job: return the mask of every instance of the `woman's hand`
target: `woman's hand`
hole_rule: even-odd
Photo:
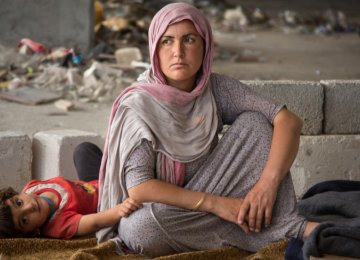
[[[214,214],[223,219],[236,224],[240,226],[243,230],[244,232],[248,233],[249,231],[248,225],[245,220],[242,224],[238,224],[238,217],[239,211],[244,200],[241,198],[236,198],[222,197],[209,194],[208,194],[206,199],[204,203],[204,210],[206,207],[206,211],[210,212]]]
[[[292,164],[296,156],[299,146],[301,129],[303,123],[301,119],[293,113],[284,108],[275,116],[273,123],[274,127],[269,156],[259,181],[255,185],[246,196],[240,210],[238,218],[239,223],[243,223],[247,218],[250,231],[260,232],[263,223],[266,226],[270,225],[273,207],[276,200],[278,188],[283,179],[287,175]]]
[[[277,192],[278,186],[274,184],[266,183],[260,180],[250,191],[246,196],[240,208],[237,220],[240,226],[246,219],[248,223],[248,227],[250,231],[260,232],[264,222],[265,227],[269,226],[271,222],[272,212],[275,201],[277,196]]]

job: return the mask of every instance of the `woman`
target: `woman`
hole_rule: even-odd
[[[143,207],[120,221],[119,225],[99,231],[97,235],[99,242],[112,238],[120,250],[126,247],[132,251],[153,257],[187,251],[233,246],[254,252],[266,244],[287,237],[301,238],[308,235],[316,224],[307,222],[297,214],[295,196],[289,170],[297,152],[302,121],[283,105],[275,103],[257,95],[237,80],[211,73],[213,54],[213,41],[210,27],[205,17],[193,6],[183,3],[174,3],[166,6],[155,15],[149,29],[149,48],[152,67],[139,77],[138,82],[121,93],[113,105],[100,172],[100,193],[99,210],[105,210],[129,197],[143,204]],[[224,124],[232,124],[219,142],[218,135]]]

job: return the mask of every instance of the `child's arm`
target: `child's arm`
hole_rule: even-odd
[[[77,231],[76,236],[80,236],[90,234],[95,232],[104,227],[112,226],[118,222],[122,217],[126,217],[134,211],[142,207],[142,205],[131,198],[128,198],[121,203],[105,211],[87,215],[83,215],[80,220]]]

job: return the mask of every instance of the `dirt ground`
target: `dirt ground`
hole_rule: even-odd
[[[219,46],[236,53],[244,53],[246,57],[237,62],[226,60],[216,60],[213,66],[213,71],[229,75],[240,80],[278,80],[283,79],[316,81],[330,79],[360,79],[360,36],[356,33],[343,33],[330,35],[302,34],[293,32],[285,33],[277,28],[270,30],[259,30],[246,33],[233,33],[215,32],[215,39]],[[11,102],[0,99],[0,131],[20,131],[30,136],[39,131],[59,129],[75,129],[98,133],[105,137],[108,118],[112,102],[104,103],[78,103],[75,111],[65,112],[58,109],[52,103],[34,106],[29,106]]]

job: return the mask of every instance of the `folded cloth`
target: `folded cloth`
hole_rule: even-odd
[[[357,193],[345,194],[338,197],[339,193],[328,193],[332,191],[341,192],[360,191],[360,181],[344,180],[331,180],[318,183],[309,188],[303,196],[299,204],[299,213],[304,216],[309,220],[319,222],[327,222],[319,226],[317,228],[306,241],[305,246],[303,241],[299,239],[290,239],[285,254],[285,260],[302,260],[307,259],[311,256],[318,256],[331,253],[338,255],[350,256],[359,254],[352,249],[357,248],[359,227],[358,218],[360,212],[357,209]],[[330,243],[341,243],[341,241],[345,241],[349,243],[345,247],[337,248],[333,252],[334,245]],[[308,198],[324,193],[324,195],[318,196],[312,199]],[[347,225],[342,225],[339,221],[347,222]],[[328,222],[330,219],[336,222]],[[351,223],[347,221],[350,219]]]
[[[317,222],[332,221],[347,221],[353,218],[360,217],[360,209],[359,205],[360,197],[360,191],[338,192],[333,191],[329,191],[318,194],[306,199],[299,201],[298,206],[299,214],[303,216],[308,220]]]
[[[330,222],[322,223],[318,226],[315,229],[310,236],[306,239],[303,247],[303,251],[306,259],[311,256],[320,257],[325,254],[358,258],[360,257],[360,218],[357,218],[350,221],[342,223]]]
[[[316,184],[309,188],[303,196],[302,199],[305,199],[314,195],[325,192],[330,191],[337,191],[341,192],[352,191],[360,191],[360,181],[346,180],[332,180],[328,181],[324,181]]]
[[[349,257],[360,258],[360,209],[359,205],[360,197],[360,191],[338,192],[329,191],[317,194],[303,200],[299,201],[299,213],[304,216],[310,221],[321,222],[304,242],[303,250],[304,258],[308,260],[310,256],[320,256],[324,254],[330,254]]]

